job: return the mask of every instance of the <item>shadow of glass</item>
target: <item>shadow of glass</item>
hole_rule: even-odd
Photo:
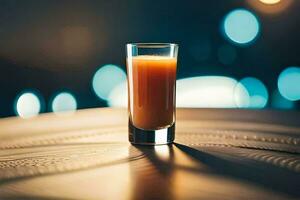
[[[243,181],[251,182],[253,184],[262,188],[267,189],[274,191],[279,192],[296,197],[300,198],[300,184],[299,182],[300,178],[300,174],[271,164],[263,161],[264,160],[251,160],[251,158],[242,157],[234,159],[234,154],[231,158],[226,155],[226,158],[222,157],[222,152],[217,156],[206,151],[201,151],[182,144],[175,143],[175,145],[178,149],[194,159],[208,166],[212,170],[211,173],[224,176]]]

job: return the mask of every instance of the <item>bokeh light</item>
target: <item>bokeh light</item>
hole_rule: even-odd
[[[55,96],[52,102],[52,107],[51,107],[53,112],[56,113],[73,113],[77,108],[77,103],[75,97],[70,93],[66,92],[62,92]]]
[[[237,52],[236,52],[235,48],[229,45],[223,45],[219,47],[218,52],[218,59],[222,64],[227,65],[232,64],[235,60],[237,56]]]
[[[294,101],[292,101],[288,100],[281,95],[278,90],[275,90],[272,95],[272,106],[273,108],[286,109],[290,109],[294,108],[295,105]]]
[[[279,13],[285,10],[291,6],[294,1],[295,0],[247,0],[246,2],[252,6],[252,7],[258,11],[269,14],[274,14]]]
[[[177,81],[177,90],[176,103],[177,107],[201,107],[224,108],[247,107],[249,103],[249,97],[246,89],[242,86],[239,86],[236,90],[237,80],[228,77],[216,76],[202,76],[200,77],[185,78]]]
[[[118,66],[111,64],[107,64],[109,65],[103,65],[105,66],[99,68],[95,74],[92,81],[92,86],[94,91],[96,95],[102,99],[107,100],[109,94],[114,87],[126,80],[126,75],[124,71],[120,68]]]
[[[293,101],[300,100],[300,68],[298,67],[288,67],[288,68],[281,72],[278,79],[278,88],[281,95],[287,99]]]
[[[107,100],[108,106],[113,107],[126,107],[128,102],[128,96],[127,91],[128,93],[127,86],[127,81],[123,81],[115,87],[113,88],[109,95]]]
[[[255,15],[249,11],[244,9],[238,9],[231,11],[225,18],[223,22],[223,30],[226,37],[231,41],[238,44],[247,44],[253,41],[257,36],[259,32],[260,26],[259,27],[259,22]]]
[[[249,96],[247,92],[243,85],[237,86],[238,82],[234,79],[228,77],[218,76],[202,76],[198,77],[186,78],[177,80],[177,90],[176,101],[177,107],[204,107],[227,108],[233,108],[240,107],[244,108],[248,107],[249,103]],[[108,105],[115,107],[126,107],[128,102],[127,85],[126,80],[124,82],[115,87],[111,92],[108,99]]]
[[[32,92],[26,92],[24,93],[23,93],[17,98],[15,106],[15,111],[17,115],[23,118],[28,118],[33,117],[39,114],[42,106],[41,101],[37,94],[36,94]]]
[[[259,80],[255,78],[251,77],[247,77],[241,80],[240,79],[238,86],[241,85],[242,85],[246,88],[248,93],[250,97],[249,108],[264,108],[266,105],[268,101],[269,96],[268,93],[266,86]]]
[[[259,0],[263,3],[268,4],[275,4],[280,2],[282,0]]]

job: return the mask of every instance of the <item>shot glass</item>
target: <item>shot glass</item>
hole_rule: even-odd
[[[176,75],[177,63],[178,45],[169,43],[134,43],[126,45],[127,54],[126,63],[127,67],[128,87],[129,134],[129,141],[134,144],[149,145],[166,144],[173,143],[175,136],[175,125],[176,93]]]

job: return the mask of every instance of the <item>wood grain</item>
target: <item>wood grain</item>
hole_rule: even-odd
[[[176,135],[175,144],[158,146],[133,146],[128,143],[127,134],[127,111],[123,109],[114,109],[104,108],[98,109],[81,110],[70,116],[59,116],[52,114],[44,114],[32,119],[9,118],[0,120],[0,199],[296,199],[300,197],[300,114],[296,112],[212,109],[177,109]]]

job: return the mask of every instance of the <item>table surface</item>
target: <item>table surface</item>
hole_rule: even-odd
[[[217,109],[177,109],[176,136],[175,143],[171,145],[152,146],[133,146],[128,143],[127,134],[127,111],[123,109],[102,108],[79,111],[72,115],[66,115],[44,114],[30,119],[10,118],[0,119],[0,199],[157,199],[300,199],[300,112]]]

